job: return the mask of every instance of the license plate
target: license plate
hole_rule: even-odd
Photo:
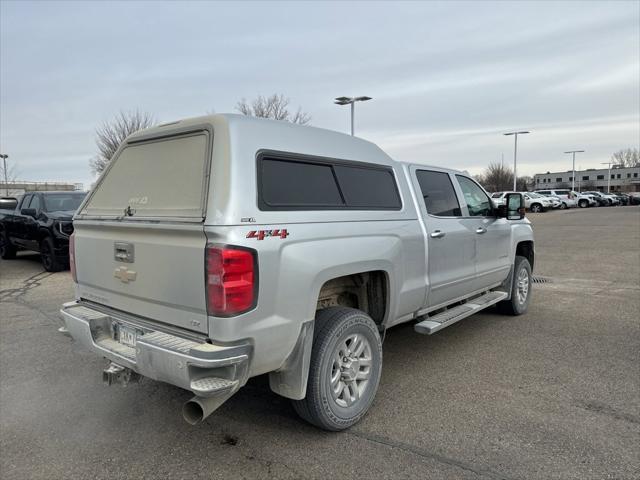
[[[136,339],[137,335],[135,329],[127,328],[129,327],[119,326],[118,333],[118,339],[121,344],[126,345],[130,347],[136,347]]]

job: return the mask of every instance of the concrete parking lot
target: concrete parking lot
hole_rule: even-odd
[[[126,388],[102,386],[101,373],[106,362],[81,349],[59,333],[58,307],[73,297],[70,273],[43,273],[37,255],[23,254],[15,261],[0,261],[0,478],[6,479],[235,478],[338,478],[637,479],[640,473],[640,206],[548,212],[531,216],[536,236],[536,274],[552,281],[536,285],[529,313],[519,317],[503,316],[492,310],[472,317],[429,337],[416,334],[410,324],[391,329],[385,339],[383,376],[375,403],[362,422],[350,430],[339,434],[320,431],[299,420],[286,400],[270,392],[265,378],[254,379],[201,425],[193,427],[183,421],[179,410],[191,396],[187,391],[149,380]]]

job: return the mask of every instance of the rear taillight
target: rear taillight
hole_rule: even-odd
[[[69,238],[69,264],[72,277],[73,281],[77,284],[76,262],[75,261],[75,234],[71,234]]]
[[[257,259],[255,250],[238,247],[213,245],[207,245],[205,255],[207,311],[209,315],[223,317],[234,316],[252,309],[256,305],[257,295]]]

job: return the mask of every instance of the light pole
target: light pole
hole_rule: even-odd
[[[608,166],[607,185],[607,192],[609,195],[610,191],[610,182],[611,176],[610,172],[611,166],[613,162],[601,162],[601,164],[607,164]]]
[[[568,154],[572,154],[572,191],[575,190],[575,154],[578,153],[583,153],[586,151],[580,150],[577,150],[573,151],[568,151],[563,153]]]
[[[517,191],[517,139],[519,134],[529,134],[529,131],[516,131],[512,132],[504,133],[505,136],[515,135],[514,150],[514,169],[513,192]]]
[[[336,97],[334,103],[340,105],[351,105],[351,135],[354,136],[354,108],[355,102],[362,101],[367,101],[372,99],[372,97],[365,96],[353,97],[341,97]]]
[[[4,181],[5,183],[5,196],[9,196],[8,190],[7,169],[6,164],[6,160],[9,156],[5,154],[0,154],[0,158],[2,158],[3,162]]]

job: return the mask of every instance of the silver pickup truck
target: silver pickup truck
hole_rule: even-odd
[[[271,390],[291,400],[300,417],[321,428],[340,431],[356,423],[370,408],[381,377],[383,332],[399,323],[414,322],[416,333],[431,334],[492,305],[516,316],[526,311],[530,298],[534,248],[532,229],[525,216],[521,194],[510,194],[503,206],[495,207],[484,190],[469,175],[444,168],[397,162],[372,143],[332,131],[234,115],[213,115],[166,124],[130,135],[76,213],[70,245],[70,261],[77,297],[60,310],[68,331],[78,343],[111,361],[102,374],[106,383],[126,383],[144,376],[189,390],[195,395],[183,408],[184,419],[193,424],[202,421],[247,382],[250,377],[268,373]]]

